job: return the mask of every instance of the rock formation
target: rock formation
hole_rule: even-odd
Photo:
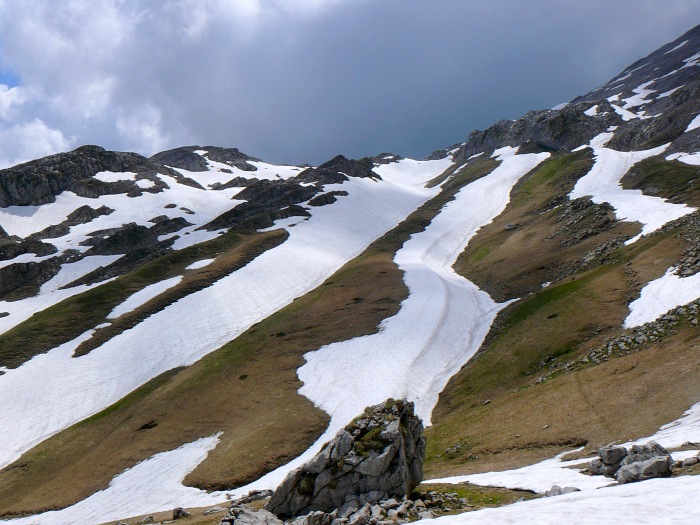
[[[390,400],[366,409],[364,413],[339,432],[312,460],[289,474],[273,495],[266,508],[278,516],[289,517],[316,511],[329,512],[353,503],[359,508],[368,503],[372,504],[391,498],[401,498],[409,494],[422,481],[425,441],[422,435],[423,427],[421,420],[415,416],[413,403],[402,400]]]
[[[616,479],[621,484],[654,478],[670,476],[673,463],[671,456],[663,447],[653,440],[642,446],[633,445],[629,450],[622,446],[616,446],[610,445],[600,448],[598,452],[598,457],[589,463],[589,470],[593,475],[600,474]]]

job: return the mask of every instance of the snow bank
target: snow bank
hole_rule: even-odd
[[[629,304],[630,312],[624,322],[624,328],[633,328],[655,320],[673,308],[684,305],[700,298],[700,273],[687,277],[681,277],[675,274],[676,268],[672,267],[668,269],[663,276],[646,284],[640,293],[640,297]]]
[[[683,204],[672,204],[661,198],[644,195],[640,190],[626,190],[622,188],[620,181],[635,164],[643,160],[663,153],[669,147],[666,145],[645,151],[622,152],[603,147],[612,137],[612,133],[604,133],[593,139],[590,145],[594,152],[596,160],[590,172],[579,180],[570,195],[570,199],[590,197],[593,202],[599,204],[606,202],[613,206],[618,220],[635,221],[640,222],[643,226],[641,233],[625,243],[630,245],[643,235],[648,234],[660,228],[665,224],[690,213],[696,210]]]
[[[130,296],[122,303],[117,306],[108,314],[107,319],[115,319],[138,308],[157,296],[180,283],[183,276],[177,276],[172,278],[160,281],[147,286]]]
[[[413,235],[396,254],[395,261],[404,272],[404,280],[409,290],[409,296],[402,304],[398,314],[383,321],[377,334],[332,344],[305,355],[307,362],[297,373],[304,384],[300,392],[333,417],[329,434],[333,434],[367,406],[378,403],[389,397],[405,397],[415,402],[418,415],[428,424],[439,394],[451,376],[467,362],[479,347],[497,313],[505,305],[496,303],[484,292],[452,270],[452,265],[479,228],[489,223],[505,209],[513,185],[525,174],[547,158],[548,154],[515,155],[516,149],[504,148],[493,153],[502,163],[491,174],[466,186],[441,211],[424,231]]]
[[[639,525],[657,525],[661,523],[672,523],[676,525],[694,525],[698,522],[696,497],[700,489],[700,476],[685,476],[680,478],[654,479],[642,482],[604,488],[598,490],[577,492],[555,497],[538,499],[493,509],[487,509],[429,520],[422,520],[421,525],[461,525],[486,524],[540,525],[546,523],[565,523],[569,525],[589,525],[593,523],[601,525],[617,525],[624,523]]]
[[[158,454],[115,477],[110,483],[108,488],[97,493],[74,505],[58,511],[51,511],[24,518],[1,522],[17,525],[90,525],[123,519],[127,517],[171,510],[177,507],[193,507],[215,505],[226,500],[226,494],[221,492],[207,493],[198,489],[184,486],[182,482],[188,473],[204,460],[208,454],[219,443],[219,435],[214,435],[182,446],[175,450]]]

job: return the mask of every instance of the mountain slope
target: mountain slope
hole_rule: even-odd
[[[66,507],[64,511],[17,522],[93,523],[118,516],[99,509],[119,505],[120,518],[173,507],[175,503],[162,491],[131,500],[126,495],[158,483],[191,504],[208,505],[226,495],[178,488],[181,480],[200,488],[245,492],[250,488],[271,487],[365,406],[391,396],[408,396],[429,427],[427,473],[431,476],[474,473],[526,465],[583,445],[582,455],[602,444],[649,435],[700,401],[697,350],[697,305],[655,320],[671,308],[700,298],[696,176],[700,165],[699,28],[695,29],[630,67],[608,83],[558,109],[537,111],[471,134],[466,141],[417,162],[388,154],[356,161],[338,157],[313,168],[268,165],[235,149],[190,146],[146,158],[88,147],[0,171],[0,400],[0,514],[13,516]],[[108,487],[115,475],[151,457],[137,468]]]

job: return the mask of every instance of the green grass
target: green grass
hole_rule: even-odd
[[[700,167],[688,165],[678,161],[667,161],[663,159],[651,158],[643,161],[634,166],[621,181],[624,189],[640,189],[646,194],[653,195],[671,200],[675,202],[681,202],[696,206],[700,204]]]
[[[466,498],[468,504],[476,509],[498,507],[514,503],[522,499],[527,500],[539,498],[540,496],[530,491],[505,489],[493,487],[487,487],[475,485],[467,483],[461,484],[420,484],[415,491],[414,495],[420,497],[429,492],[436,492],[442,494],[456,494],[456,498]]]

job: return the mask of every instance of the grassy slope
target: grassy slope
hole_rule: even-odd
[[[697,330],[689,325],[645,351],[577,371],[563,374],[540,385],[535,381],[553,365],[587,353],[608,338],[621,333],[621,325],[628,312],[627,303],[647,281],[661,276],[683,251],[683,242],[673,229],[619,249],[608,258],[606,264],[578,272],[543,290],[538,284],[548,280],[553,261],[577,260],[597,244],[615,236],[635,234],[638,229],[630,223],[615,223],[611,229],[566,248],[545,239],[556,227],[557,210],[539,212],[553,195],[565,193],[574,185],[581,157],[554,158],[514,190],[508,210],[474,239],[455,268],[477,283],[507,282],[498,291],[502,297],[527,296],[502,312],[484,348],[447,386],[433,415],[434,424],[428,431],[427,476],[437,476],[519,466],[549,457],[576,444],[600,445],[615,440],[651,434],[662,424],[675,419],[694,402],[700,401],[700,380],[694,372],[699,364]],[[506,232],[503,225],[517,223],[519,228]]]
[[[696,207],[700,206],[700,185],[696,184],[700,174],[700,167],[685,164],[679,161],[667,161],[661,158],[651,158],[643,161],[634,167],[622,180],[622,184],[625,189],[640,189],[646,194],[668,199],[672,202],[683,203]]]
[[[381,320],[397,312],[400,302],[407,294],[401,273],[393,262],[394,254],[411,234],[422,230],[462,185],[491,171],[497,163],[486,158],[458,172],[442,193],[421,208],[400,225],[368,248],[364,254],[349,263],[318,288],[252,328],[235,340],[186,369],[173,371],[155,379],[116,404],[40,444],[0,473],[0,515],[38,512],[43,509],[64,507],[106,486],[112,477],[135,463],[156,453],[222,430],[221,443],[187,479],[186,483],[207,488],[231,488],[252,480],[301,453],[325,428],[328,417],[295,391],[301,386],[295,372],[303,363],[303,354],[328,343],[374,332]]]

